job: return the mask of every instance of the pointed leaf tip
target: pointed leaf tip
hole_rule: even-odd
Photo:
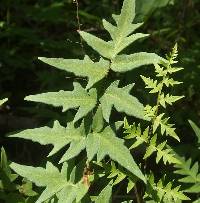
[[[120,112],[125,112],[127,115],[134,116],[141,119],[145,119],[144,114],[144,108],[143,104],[139,102],[139,100],[135,97],[129,94],[129,91],[131,87],[131,85],[125,87],[119,88],[118,85],[118,81],[115,81],[107,88],[104,94],[100,99],[100,102],[102,106],[103,115],[105,120],[109,123],[109,119],[113,105],[117,111]]]

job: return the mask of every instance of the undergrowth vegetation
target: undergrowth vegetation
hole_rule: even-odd
[[[8,161],[4,148],[1,149],[0,182],[0,199],[7,203],[33,203],[72,203],[85,202],[106,203],[113,202],[128,203],[135,202],[139,203],[146,202],[168,203],[193,202],[200,202],[198,198],[200,190],[200,180],[198,160],[192,157],[184,157],[175,146],[182,142],[181,136],[176,131],[175,125],[167,108],[185,97],[173,94],[177,85],[181,85],[182,81],[177,81],[173,75],[184,69],[177,65],[178,61],[178,47],[176,43],[171,51],[164,57],[152,52],[139,52],[127,54],[123,51],[137,42],[144,44],[148,34],[136,32],[144,23],[133,23],[135,18],[135,0],[124,0],[120,14],[112,14],[112,23],[104,19],[102,23],[104,28],[110,35],[110,40],[104,40],[88,32],[77,30],[81,38],[93,49],[95,54],[91,56],[86,55],[81,59],[71,59],[39,57],[40,61],[54,68],[71,74],[72,85],[63,90],[53,91],[26,96],[25,101],[36,102],[59,108],[66,112],[64,122],[61,122],[55,117],[53,122],[41,127],[27,129],[9,134],[8,138],[18,138],[38,143],[43,146],[48,145],[53,146],[42,166],[26,165]],[[138,71],[146,66],[152,71],[150,75],[143,73],[134,84],[127,84],[125,74],[129,74],[133,70]],[[134,92],[138,80],[144,81],[143,91],[150,102],[146,102]],[[189,120],[198,140],[193,152],[198,155],[200,139],[200,130],[195,123]],[[7,101],[1,100],[0,105]]]

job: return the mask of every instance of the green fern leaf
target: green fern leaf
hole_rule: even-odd
[[[137,180],[133,180],[129,178],[128,177],[128,181],[127,192],[128,193],[135,187],[136,181]],[[136,179],[136,178],[135,177],[135,179]]]
[[[149,105],[146,105],[144,108],[145,113],[145,117],[153,119],[156,115],[157,107],[158,106],[153,106],[153,107]]]
[[[124,133],[128,135],[125,136],[125,139],[133,139],[135,138],[136,140],[131,146],[129,149],[131,149],[135,148],[144,143],[147,143],[148,142],[148,138],[149,128],[148,126],[142,134],[141,130],[140,125],[136,126],[134,122],[134,124],[129,126],[129,125],[127,122],[124,126],[125,130],[126,129]]]
[[[114,21],[115,19],[117,26],[113,25],[105,20],[103,20],[103,24],[105,29],[109,32],[113,41],[109,41],[107,42],[91,34],[81,31],[79,32],[81,36],[87,43],[90,46],[99,53],[106,58],[110,59],[113,61],[118,54],[129,45],[137,40],[148,36],[148,34],[137,33],[130,35],[132,32],[142,25],[141,23],[136,24],[132,24],[135,14],[135,0],[125,0],[122,7],[120,15],[113,15]],[[155,54],[147,53],[138,53],[138,54],[127,56],[120,56],[120,58],[115,61],[112,67],[113,71],[123,72],[127,71],[139,66],[154,63],[160,61],[161,57],[159,57]],[[127,66],[127,60],[129,60],[128,69]],[[121,61],[121,64],[119,63],[116,61]],[[121,69],[122,64],[123,66]]]
[[[87,186],[83,184],[81,180],[78,182],[73,182],[67,179],[67,174],[64,174],[57,169],[52,163],[48,162],[47,161],[46,168],[36,167],[26,166],[14,163],[13,163],[9,166],[17,173],[21,176],[24,177],[33,182],[38,186],[41,187],[46,187],[46,188],[42,193],[36,203],[41,203],[56,195],[58,198],[63,200],[62,203],[72,202],[78,198],[79,200],[82,199],[86,192],[87,192],[88,188]],[[84,191],[81,196],[79,195],[80,191]],[[66,167],[66,164],[63,164],[63,168]],[[62,169],[63,172],[66,169]],[[68,194],[67,196],[65,195]]]
[[[24,98],[29,101],[40,102],[52,105],[56,107],[58,107],[62,106],[64,111],[69,110],[67,109],[75,108],[79,107],[79,109],[75,116],[74,121],[75,122],[80,119],[86,115],[95,107],[97,99],[97,96],[96,89],[91,89],[88,94],[88,92],[78,83],[74,83],[74,90],[72,91],[64,91],[62,90],[58,92],[51,92],[34,95],[31,95]]]
[[[142,104],[138,101],[138,99],[130,95],[129,93],[133,86],[134,85],[129,85],[122,88],[118,88],[119,81],[115,81],[108,87],[104,94],[100,99],[100,100],[102,107],[103,115],[106,121],[109,122],[109,118],[111,113],[112,107],[113,106],[115,107],[118,112],[124,112],[128,115],[137,117],[138,118],[144,119],[144,108]]]
[[[187,160],[184,159],[179,157],[180,161],[180,164],[175,165],[176,169],[177,168],[179,169],[174,172],[177,174],[183,175],[186,177],[179,179],[179,182],[188,183],[193,183],[200,182],[200,177],[198,177],[198,173],[199,169],[198,162],[194,163],[193,167],[192,164],[192,160],[191,158]]]
[[[179,71],[183,69],[183,68],[168,66],[166,68],[164,67],[160,67],[160,65],[158,64],[154,64],[155,70],[155,72],[158,74],[155,76],[160,77],[164,77],[168,74],[172,74]],[[175,84],[179,84],[183,82],[179,82],[172,80],[174,79],[170,79],[169,84],[170,82],[172,87]],[[164,59],[166,61],[162,61],[166,64],[170,63],[168,61]],[[167,87],[167,84],[166,85]]]
[[[129,55],[120,55],[113,59],[111,65],[111,69],[116,72],[126,72],[144,65],[148,65],[156,63],[161,63],[166,59],[164,59],[157,55],[153,53],[140,52],[138,53],[137,53]]]
[[[182,193],[184,192],[180,190],[180,186],[174,187],[173,187],[171,182],[165,184],[165,178],[161,179],[156,183],[155,184],[154,178],[152,173],[148,178],[148,182],[147,187],[145,198],[148,197],[152,198],[154,201],[158,203],[163,202],[169,203],[174,202],[176,202],[180,200],[191,200],[187,196]]]
[[[187,187],[185,190],[186,192],[191,193],[199,193],[200,191],[200,179],[199,166],[198,162],[196,162],[193,164],[192,165],[192,160],[191,158],[187,160],[185,158],[181,157],[177,154],[176,153],[176,158],[178,159],[180,163],[175,165],[175,169],[176,167],[177,169],[174,173],[178,174],[185,177],[179,179],[179,182],[184,183],[188,183],[193,185]]]
[[[73,142],[72,141],[69,148],[62,157],[60,161],[58,162],[60,163],[64,163],[62,162],[67,161],[72,158],[77,156],[81,151],[85,149],[85,138],[82,137],[82,139],[77,140]]]
[[[175,128],[173,128],[174,125],[173,124],[169,124],[168,122],[169,118],[166,118],[162,119],[162,118],[164,115],[164,113],[163,113],[158,116],[156,118],[153,125],[153,132],[155,132],[160,124],[161,128],[161,133],[163,136],[165,132],[168,137],[168,135],[174,138],[180,142],[180,140],[178,136],[175,131]]]
[[[156,164],[157,162],[157,165],[162,158],[165,165],[168,163],[171,164],[173,163],[174,164],[180,163],[178,159],[175,158],[175,154],[170,153],[173,151],[171,149],[167,149],[165,148],[166,144],[166,141],[161,143],[158,146],[156,143],[157,139],[157,135],[154,135],[151,139],[148,147],[147,148],[146,152],[144,156],[144,159],[146,159],[150,156],[151,156],[155,151],[157,155],[156,158]]]
[[[170,67],[172,66],[168,67],[167,72],[170,74],[172,74],[181,70],[183,70],[183,68],[181,67]]]
[[[160,92],[162,88],[162,84],[160,82],[159,84],[157,80],[154,80],[149,77],[149,78],[146,77],[141,75],[141,77],[144,82],[146,86],[145,88],[152,89],[149,93],[155,93]]]
[[[101,192],[98,196],[96,200],[95,199],[95,203],[111,203],[112,199],[111,200],[112,194],[112,185],[110,184],[108,184]]]
[[[146,159],[150,156],[156,151],[157,151],[156,144],[157,139],[157,135],[154,135],[151,139],[148,147],[147,148],[146,152],[143,158],[144,159]]]
[[[113,186],[119,183],[124,180],[127,176],[125,173],[116,168],[116,166],[114,162],[111,162],[111,166],[110,175],[106,178],[111,178],[111,179],[115,178],[114,182],[112,184]]]
[[[9,100],[6,98],[1,100],[0,101],[0,106],[7,101]]]
[[[189,120],[189,122],[193,130],[194,131],[197,138],[198,140],[199,145],[200,143],[200,129],[193,121]]]
[[[112,51],[112,54],[111,59],[113,59],[124,49],[134,42],[139,39],[144,38],[150,35],[147,34],[137,33],[124,38],[125,39],[117,39],[116,42],[114,40],[114,47]],[[129,59],[130,61],[130,56]]]
[[[167,161],[169,164],[174,163],[179,163],[179,160],[175,158],[175,155],[170,152],[173,150],[169,149],[164,149],[165,145],[166,147],[166,142],[160,143],[158,146],[156,143],[157,139],[157,135],[154,135],[149,142],[149,130],[148,126],[142,134],[141,130],[140,125],[137,126],[134,124],[130,126],[129,125],[126,119],[125,120],[124,124],[125,132],[123,133],[128,134],[125,138],[126,139],[131,139],[135,138],[137,140],[131,145],[130,149],[135,148],[144,143],[147,145],[147,149],[145,155],[144,154],[144,159],[146,159],[150,156],[155,152],[157,153],[156,162],[157,164],[161,159],[162,157],[164,164],[167,164]]]
[[[178,159],[176,159],[174,154],[170,153],[173,151],[170,149],[164,149],[164,148],[166,145],[166,141],[160,144],[156,147],[157,151],[156,163],[158,163],[160,160],[162,158],[165,165],[167,164],[167,161],[170,165],[171,163],[175,164],[180,163]]]
[[[108,31],[110,35],[114,42],[115,41],[116,41],[118,36],[117,34],[118,30],[117,26],[115,26],[110,23],[104,19],[103,18],[103,22],[102,20],[104,28]],[[138,28],[144,24],[142,23],[138,23],[136,24],[132,24],[128,27],[128,31],[127,33],[131,34],[133,32]]]
[[[185,96],[175,96],[167,94],[168,95],[164,95],[164,93],[160,95],[159,101],[161,105],[165,108],[166,108],[166,103],[170,105],[171,105],[175,102],[183,98]]]
[[[155,133],[155,132],[159,126],[161,122],[162,116],[163,118],[164,114],[163,112],[162,114],[158,115],[155,119],[153,123],[153,133]]]
[[[39,57],[39,59],[45,63],[46,63],[59,69],[74,73],[76,76],[87,77],[88,79],[88,83],[86,89],[90,88],[91,87],[97,82],[106,76],[108,72],[109,66],[109,62],[101,58],[99,62],[93,62],[88,56],[84,56],[86,57],[82,60],[74,59],[53,58],[51,58]]]
[[[112,39],[115,40],[116,38],[116,31],[117,27],[113,25],[104,19],[102,20],[104,28],[108,31]]]
[[[135,185],[135,184],[138,180],[138,178],[137,177],[133,175],[128,172],[128,173],[121,168],[120,166],[117,168],[114,162],[111,162],[111,164],[110,175],[106,177],[110,179],[112,179],[116,178],[115,179],[112,185],[114,186],[115,185],[119,183],[125,179],[129,180],[128,181],[127,189],[127,193],[128,193],[132,190]]]
[[[85,139],[84,127],[82,124],[79,128],[75,128],[73,124],[72,123],[68,124],[67,128],[62,127],[57,120],[56,122],[55,120],[53,128],[45,127],[38,128],[25,130],[15,134],[8,136],[11,137],[16,137],[31,140],[35,142],[37,142],[43,145],[52,144],[54,147],[48,156],[50,156],[56,153],[62,148],[67,145],[71,143],[72,146],[80,142],[82,143]]]
[[[9,161],[8,161],[6,153],[3,147],[1,148],[0,161],[0,191],[4,191],[5,194],[5,191],[15,191],[18,187],[18,185],[12,182],[15,181],[17,179],[18,175],[12,173],[10,168],[9,165]],[[0,196],[0,200],[2,197],[3,196]],[[6,195],[5,198],[8,198]],[[8,195],[9,196],[10,192]]]
[[[164,83],[167,87],[171,86],[174,87],[172,86],[177,85],[182,84],[182,82],[176,81],[174,79],[166,77],[166,78],[163,79],[163,85]]]
[[[79,31],[79,33],[84,40],[86,41],[89,46],[90,46],[102,56],[106,58],[111,59],[112,57],[113,43],[114,42],[110,41],[107,42],[89,33],[83,31]]]
[[[115,19],[118,29],[118,33],[116,34],[120,34],[119,37],[120,38],[122,38],[128,36],[132,31],[133,33],[133,29],[131,29],[132,25],[131,27],[133,21],[135,17],[135,0],[124,0],[123,5],[121,10],[121,14],[116,17],[113,18]],[[128,28],[130,29],[127,29]]]
[[[172,127],[175,125],[171,124],[167,123],[167,122],[169,119],[170,118],[166,118],[162,119],[160,123],[161,129],[161,133],[162,135],[166,132],[167,137],[168,135],[174,138],[180,142],[180,138],[178,136],[175,131],[175,128]]]
[[[190,187],[184,190],[185,192],[190,193],[199,193],[200,191],[200,182],[198,182],[194,184]]]
[[[103,129],[104,125],[104,121],[103,116],[101,105],[99,105],[95,114],[93,118],[92,126],[92,130],[95,132],[99,132]]]
[[[117,55],[119,53],[125,48],[135,41],[141,38],[147,37],[149,35],[140,33],[129,35],[135,30],[142,25],[142,23],[132,24],[133,21],[135,16],[135,1],[133,0],[125,0],[122,7],[120,15],[113,15],[114,20],[115,20],[117,25],[115,26],[105,20],[103,20],[103,24],[105,29],[109,32],[113,40],[113,47],[111,60],[113,58],[114,62],[111,68],[115,71],[120,72],[124,72],[140,66],[157,62],[159,57],[155,54],[147,53],[139,53],[127,56],[125,55],[119,56],[115,61],[115,58]]]
[[[141,25],[142,24],[138,24],[136,25],[132,24],[133,20],[135,16],[135,1],[133,0],[125,0],[123,3],[123,4],[120,15],[113,15],[114,21],[115,19],[117,26],[115,27],[111,27],[114,29],[110,30],[111,29],[107,30],[110,32],[111,36],[113,39],[114,49],[112,55],[112,59],[114,59],[118,53],[130,44],[134,42],[136,40],[147,36],[149,35],[142,34],[140,33],[129,36],[135,29]]]
[[[103,131],[99,133],[95,133],[95,132],[88,135],[86,142],[86,146],[87,154],[89,160],[92,160],[95,155],[97,154],[97,162],[101,161],[106,155],[109,155],[111,159],[118,162],[119,164],[128,170],[136,176],[146,182],[145,178],[137,165],[131,155],[128,149],[124,144],[122,139],[117,138],[115,134],[111,128],[110,127],[106,127]]]

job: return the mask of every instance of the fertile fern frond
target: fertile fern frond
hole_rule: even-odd
[[[159,101],[161,105],[165,108],[166,108],[166,103],[170,105],[171,105],[175,102],[179,100],[185,96],[178,96],[168,95],[170,94],[165,95],[163,92],[160,96],[160,97]]]
[[[168,123],[169,118],[163,118],[164,114],[163,112],[162,114],[158,115],[155,119],[153,125],[153,130],[154,134],[155,132],[160,125],[161,129],[161,133],[163,136],[166,132],[167,137],[168,135],[174,138],[179,141],[181,140],[179,138],[175,131],[174,124],[172,124]]]
[[[152,89],[149,93],[156,93],[160,92],[162,87],[160,83],[157,82],[159,81],[151,79],[150,77],[148,78],[144,76],[141,75],[141,77],[143,80],[146,86],[145,88]]]
[[[142,133],[140,125],[137,126],[134,122],[132,125],[129,125],[126,119],[124,121],[124,129],[125,129],[124,133],[128,135],[125,136],[125,139],[133,139],[135,138],[136,140],[131,146],[129,149],[131,149],[135,148],[144,143],[147,143],[148,142],[148,138],[149,128],[147,127],[145,131]]]
[[[108,168],[108,164],[104,164],[106,163],[100,165],[103,169],[104,167],[105,171],[108,171],[103,175],[106,175],[109,179],[113,180],[112,184],[113,186],[118,184],[119,183],[124,180],[128,181],[127,188],[127,193],[128,193],[133,189],[135,185],[138,180],[138,178],[130,173],[124,170],[120,165],[116,166],[116,165],[112,160],[111,164]],[[96,163],[97,164],[99,165],[100,164]]]
[[[135,123],[133,125],[129,125],[126,119],[125,120],[124,124],[125,132],[123,133],[127,134],[125,137],[125,139],[135,139],[134,143],[133,143],[129,149],[132,149],[137,147],[142,144],[146,144],[147,147],[146,152],[144,156],[144,159],[146,159],[150,156],[151,156],[155,151],[157,155],[156,158],[156,163],[158,163],[162,158],[164,163],[165,164],[170,163],[168,164],[175,163],[179,163],[179,161],[173,156],[175,155],[171,153],[172,151],[171,149],[167,149],[166,146],[166,141],[159,144],[157,144],[157,135],[154,135],[149,141],[149,128],[147,127],[143,133],[142,133],[140,125],[137,126]]]
[[[152,155],[154,151],[155,153],[156,151],[156,163],[160,163],[159,162],[162,158],[165,165],[168,163],[170,164],[175,163],[179,163],[178,159],[176,159],[174,154],[172,154],[172,150],[166,148],[166,144],[167,142],[165,141],[157,145],[156,143],[157,141],[157,135],[154,135],[151,139],[149,143],[149,146],[147,148],[145,155],[144,154],[144,159],[145,159]]]
[[[152,173],[148,178],[148,181],[146,193],[144,197],[145,198],[150,198],[156,202],[159,203],[163,202],[164,203],[174,203],[178,201],[179,200],[191,200],[185,195],[184,195],[183,191],[180,190],[180,186],[173,187],[172,181],[166,184],[165,177],[162,179],[160,179],[156,184],[154,177]]]
[[[162,82],[166,87],[172,86],[173,87],[174,85],[178,85],[183,83],[178,81],[177,81],[172,78],[166,77],[165,77]]]
[[[149,104],[144,107],[144,111],[145,117],[153,119],[156,115],[157,110],[157,106],[150,106]]]

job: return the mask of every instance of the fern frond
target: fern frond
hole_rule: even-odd
[[[154,118],[156,116],[157,106],[153,106],[147,105],[144,107],[144,111],[145,117],[153,119],[151,118]]]
[[[148,145],[146,152],[144,156],[144,160],[145,159],[152,155],[154,151],[155,153],[156,151],[156,164],[157,162],[157,165],[162,158],[165,165],[168,163],[170,164],[175,163],[179,163],[179,160],[175,158],[175,156],[176,155],[172,154],[172,150],[171,149],[167,149],[166,146],[167,141],[166,143],[166,141],[159,144],[158,145],[156,144],[157,140],[157,135],[154,135],[151,139],[149,143],[149,147]]]
[[[167,94],[168,95],[166,95],[163,93],[160,95],[159,102],[165,109],[166,107],[166,103],[170,105],[171,105],[177,101],[183,98],[185,96],[175,96]]]
[[[141,75],[142,80],[143,80],[146,85],[146,87],[144,88],[153,89],[148,93],[157,93],[161,91],[162,85],[161,83],[160,83],[156,80],[151,79],[150,77],[148,78],[144,76]]]
[[[168,73],[169,74],[172,74],[181,70],[183,70],[183,68],[179,67],[175,67],[164,65],[166,66],[161,67],[158,63],[154,63],[155,72],[157,73],[156,77],[166,77]],[[179,84],[183,82],[179,82],[172,80],[174,79],[170,79],[172,84],[174,84],[172,83]],[[170,61],[166,62],[169,63],[169,62]]]
[[[109,179],[112,178],[112,179],[115,178],[115,179],[113,183],[113,185],[115,185],[122,181],[123,180],[127,177],[125,173],[124,173],[118,169],[117,170],[116,166],[114,162],[111,162],[111,168],[110,173],[108,177]]]
[[[182,82],[176,81],[172,78],[165,77],[163,80],[163,84],[167,85],[165,86],[167,87],[171,86],[174,87],[172,86],[177,85],[182,84]]]
[[[25,97],[25,100],[37,102],[41,102],[47,104],[52,105],[56,107],[63,107],[63,111],[66,111],[73,108],[77,108],[79,107],[78,111],[75,116],[74,121],[75,122],[77,121],[86,115],[96,106],[97,98],[97,94],[96,89],[90,89],[89,92],[82,87],[79,83],[74,83],[74,90],[72,91],[64,91],[62,90],[58,92],[50,92],[34,95],[32,95]]]
[[[72,146],[79,145],[78,143],[79,143],[83,144],[83,148],[85,146],[84,141],[85,143],[85,135],[86,137],[84,130],[85,130],[83,124],[79,127],[77,128],[76,129],[72,123],[68,123],[67,127],[65,129],[64,127],[60,125],[58,121],[55,121],[53,127],[54,128],[46,127],[48,126],[32,129],[28,129],[15,134],[12,134],[8,137],[15,137],[24,139],[31,140],[34,142],[37,142],[43,145],[47,145],[50,144],[54,146],[52,150],[49,154],[48,156],[51,156],[58,152],[61,149],[69,144]],[[81,147],[79,153],[82,149],[82,147]],[[67,149],[70,150],[70,149],[71,148]]]
[[[163,118],[164,114],[163,112],[162,114],[158,115],[155,119],[154,123],[153,124],[153,130],[154,134],[155,132],[160,125],[161,127],[161,133],[163,136],[166,132],[166,136],[168,136],[168,135],[174,138],[179,141],[181,140],[179,138],[175,131],[175,128],[173,126],[175,125],[168,123],[169,118]]]
[[[52,58],[39,57],[39,61],[40,60],[45,63],[61,70],[74,73],[76,76],[87,77],[88,79],[88,83],[86,89],[87,89],[91,88],[94,84],[103,78],[108,74],[109,66],[109,61],[102,58],[98,61],[100,62],[93,62],[90,58],[90,57],[86,55],[83,60],[75,59]]]
[[[114,25],[107,21],[103,19],[103,24],[104,28],[108,31],[112,39],[109,41],[105,41],[91,34],[82,31],[78,31],[81,36],[87,43],[91,47],[103,56],[111,61],[111,69],[117,72],[124,72],[140,66],[149,64],[158,63],[166,63],[167,61],[155,54],[142,52],[131,55],[117,55],[124,49],[137,40],[146,37],[150,34],[145,34],[141,33],[131,34],[142,25],[142,23],[132,24],[135,17],[135,1],[131,0],[124,0],[120,15],[113,15],[113,19],[115,20],[116,24]]]
[[[125,139],[135,139],[134,143],[131,145],[130,150],[139,146],[145,143],[147,146],[146,152],[144,156],[144,159],[146,159],[150,156],[151,156],[155,151],[157,155],[156,158],[156,163],[160,163],[159,162],[162,158],[165,165],[168,163],[170,164],[173,163],[179,163],[178,159],[176,159],[174,154],[170,153],[173,151],[171,149],[167,149],[166,146],[166,141],[161,143],[157,145],[157,135],[155,135],[149,140],[149,128],[148,126],[142,134],[140,126],[139,124],[138,126],[134,123],[133,125],[129,125],[126,119],[125,120],[124,124],[125,132],[123,133],[127,134],[125,137]]]
[[[108,177],[110,179],[114,179],[113,184],[114,185],[118,184],[120,182],[125,179],[128,180],[127,191],[128,194],[134,187],[136,182],[137,182],[138,178],[135,176],[131,175],[131,174],[126,172],[119,167],[117,168],[114,162],[111,162],[111,168],[109,172],[110,173]]]
[[[158,64],[163,62],[164,60],[164,59],[157,55],[153,53],[152,53],[141,52],[132,54],[128,55],[124,55],[126,54],[116,56],[112,61],[111,65],[111,69],[116,72],[126,72],[144,65],[148,65],[156,63]]]
[[[176,154],[176,159],[177,157],[180,163],[175,165],[176,170],[175,171],[174,173],[178,174],[185,177],[178,180],[179,182],[184,183],[188,183],[193,185],[187,187],[185,190],[186,192],[191,193],[199,193],[200,191],[200,177],[199,166],[198,162],[192,163],[192,159],[190,157],[187,161],[184,157],[180,157],[180,156]]]
[[[88,159],[90,162],[92,160],[95,155],[97,155],[97,162],[100,162],[107,154],[113,160],[118,162],[118,163],[129,171],[136,176],[145,182],[146,182],[145,178],[140,169],[135,162],[130,152],[126,146],[124,145],[123,140],[117,137],[116,136],[113,130],[108,125],[103,131],[98,133],[96,132],[91,133],[87,136],[86,143],[86,148]]]
[[[103,116],[106,121],[109,122],[109,120],[112,108],[114,106],[117,111],[120,112],[124,112],[128,115],[134,116],[141,119],[145,119],[144,116],[144,108],[143,104],[141,104],[137,98],[131,95],[130,94],[130,90],[132,89],[133,85],[128,85],[122,88],[120,88],[118,87],[119,81],[115,81],[107,88],[104,94],[100,99],[101,107],[102,105]]]
[[[176,43],[169,55],[166,56],[166,57],[169,62],[169,64],[174,64],[178,62],[174,60],[177,58],[178,54],[178,47],[177,43]]]
[[[176,202],[179,200],[191,200],[185,195],[184,195],[183,191],[180,190],[180,186],[173,187],[173,184],[170,182],[166,184],[165,183],[165,176],[164,178],[159,180],[157,183],[155,182],[153,174],[151,174],[148,178],[147,190],[146,191],[145,198],[148,197],[149,197],[153,200],[158,203],[162,202],[165,203],[169,203]]]
[[[129,126],[130,127],[124,126],[125,130],[126,129],[124,133],[129,135],[127,135],[126,134],[125,139],[131,139],[136,138],[136,140],[131,146],[129,149],[131,149],[135,148],[144,143],[147,143],[148,142],[148,138],[149,128],[148,126],[142,134],[141,130],[140,125],[136,126],[135,122],[134,124]]]
[[[73,178],[68,178],[71,174],[77,172],[81,173],[80,169],[75,167],[74,166],[74,171],[70,171],[69,172],[67,163],[64,163],[60,172],[51,162],[47,162],[46,167],[47,168],[36,167],[26,166],[14,163],[13,163],[9,166],[16,172],[23,177],[24,177],[33,182],[38,186],[42,187],[46,187],[46,188],[42,193],[36,203],[42,203],[56,195],[60,203],[61,202],[72,202],[75,200],[78,202],[84,197],[88,190],[88,186],[81,180],[82,176],[78,181],[71,179]],[[65,195],[68,194],[67,196]]]
[[[95,197],[95,203],[98,203],[109,202],[107,203],[111,202],[112,192],[112,185],[109,183],[100,193],[97,197],[96,199]]]
[[[84,40],[86,41],[89,46],[90,46],[102,56],[106,58],[111,59],[112,57],[113,43],[112,41],[108,41],[108,42],[101,39],[89,33],[83,31],[79,31],[79,33]]]

